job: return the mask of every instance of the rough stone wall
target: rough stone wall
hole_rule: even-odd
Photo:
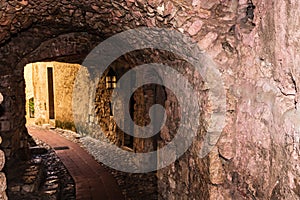
[[[167,173],[171,178],[163,179],[160,193],[163,199],[175,198],[176,191],[186,191],[180,198],[191,198],[195,195],[196,199],[258,199],[299,199],[299,193],[299,171],[298,164],[299,140],[297,120],[290,120],[297,117],[297,64],[299,63],[298,50],[299,40],[298,21],[292,19],[299,16],[295,13],[299,8],[299,3],[293,1],[273,4],[257,1],[252,1],[256,7],[252,16],[251,7],[241,0],[236,6],[236,23],[229,31],[233,32],[227,36],[225,41],[219,41],[223,34],[219,34],[218,39],[208,46],[203,46],[211,57],[218,63],[224,78],[227,89],[228,118],[227,123],[217,147],[207,156],[208,162],[203,159],[204,164],[199,167],[207,167],[207,182],[203,188],[207,188],[209,194],[205,195],[205,190],[198,191],[193,194],[190,186],[195,184],[194,179],[189,179],[194,173],[190,164],[198,160],[190,154],[190,162],[184,161],[185,156],[178,161],[188,165],[190,175],[184,183],[175,181],[184,177],[186,173],[181,169],[182,163],[176,168],[176,162]],[[210,41],[208,36],[204,43],[199,44],[204,44]],[[172,172],[172,168],[177,169]]]
[[[259,199],[299,199],[299,145],[298,124],[297,120],[298,116],[298,82],[299,72],[298,68],[299,62],[299,16],[297,13],[300,8],[299,2],[295,1],[288,1],[278,2],[271,4],[261,1],[253,1],[256,6],[254,16],[255,29],[249,34],[241,33],[241,42],[238,48],[241,56],[240,72],[236,74],[237,79],[236,84],[232,91],[237,99],[236,110],[236,135],[235,156],[230,167],[226,171],[234,172],[232,179],[238,187],[235,195],[250,197],[253,196]]]
[[[182,114],[194,113],[192,110],[179,110],[181,106],[178,101],[178,98],[185,99],[192,98],[196,96],[199,104],[202,109],[199,120],[201,127],[198,131],[194,143],[187,152],[182,155],[179,160],[173,163],[169,166],[158,171],[157,173],[158,181],[159,199],[209,199],[210,195],[210,184],[211,184],[209,168],[209,158],[206,157],[200,160],[198,156],[203,139],[206,133],[205,118],[203,115],[207,112],[208,103],[207,98],[207,92],[203,83],[203,79],[198,75],[192,73],[192,66],[188,63],[179,59],[174,58],[166,62],[168,65],[173,67],[184,75],[194,85],[196,93],[194,94],[189,94],[182,90],[182,96],[177,96],[170,90],[166,88],[166,98],[164,105],[167,112],[167,120],[160,133],[158,143],[158,148],[161,148],[170,142],[174,138],[177,133],[179,125],[182,119]],[[190,115],[189,123],[194,124],[193,120],[197,120]],[[178,80],[174,79],[172,83],[168,83],[175,86]],[[169,75],[158,71],[161,77]],[[186,138],[182,137],[181,140],[182,143],[186,142]],[[164,155],[167,157],[171,155]],[[218,153],[216,153],[218,159]]]
[[[149,124],[151,120],[150,121],[149,111],[151,106],[157,103],[156,98],[161,98],[163,102],[161,103],[164,107],[164,96],[156,92],[156,89],[160,86],[152,85],[148,85],[143,87],[142,87],[135,92],[133,97],[135,101],[133,121],[140,126],[145,126]],[[135,148],[136,152],[142,152],[144,153],[153,151],[157,150],[157,144],[158,140],[157,137],[153,136],[154,137],[146,138],[147,139],[141,138],[135,138],[134,143]]]
[[[49,109],[48,90],[48,86],[47,69],[48,65],[45,63],[38,63],[36,64],[32,64],[32,71],[34,94],[35,106],[34,104],[35,110],[35,123],[40,125],[44,124],[48,124],[50,123],[49,118]]]
[[[72,62],[82,59],[82,53],[91,48],[97,37],[94,37],[86,33],[73,33],[60,35],[57,37],[52,38],[55,34],[55,32],[60,33],[58,29],[53,29],[53,32],[48,32],[43,29],[34,28],[26,31],[9,41],[11,42],[1,44],[1,65],[0,75],[1,77],[0,90],[5,98],[3,104],[3,114],[0,119],[2,124],[1,135],[4,141],[1,145],[5,152],[6,157],[10,158],[18,153],[16,152],[22,152],[21,148],[26,148],[28,135],[25,126],[25,83],[23,71],[25,65],[32,62],[48,60],[58,60]],[[2,21],[5,18],[1,18]],[[77,55],[75,57],[71,55]],[[1,1],[1,6],[3,5]]]
[[[115,106],[115,111],[120,110],[118,103],[112,101],[112,94],[113,90],[106,88],[105,75],[108,71],[106,71],[99,81],[96,92],[95,102],[96,122],[94,119],[94,123],[99,123],[101,130],[106,138],[107,138],[113,143],[121,147],[125,147],[125,137],[124,133],[116,124],[114,120],[114,116],[119,114],[118,112],[112,113],[113,115],[111,117],[111,111]],[[134,101],[132,111],[132,119],[137,125],[143,126],[149,123],[150,119],[148,113],[151,106],[156,102],[164,105],[164,101],[162,95],[161,96],[162,91],[156,94],[154,91],[160,89],[155,89],[155,86],[142,87],[135,91],[133,96],[130,98]],[[135,55],[131,55],[126,58],[122,57],[113,62],[110,67],[116,71],[118,79],[119,78],[134,66],[137,66],[137,61],[132,57],[139,56]],[[154,150],[154,138],[145,139],[137,138],[133,138],[133,147],[131,150],[138,152],[146,152]],[[120,84],[121,91],[122,93],[122,87],[130,87],[130,81],[137,81],[138,77],[132,77],[132,80],[128,80],[128,82],[124,82]],[[90,135],[95,138],[100,139],[102,138],[101,132],[91,132]],[[121,94],[122,97],[127,95]],[[155,98],[157,99],[155,102]]]
[[[5,191],[7,187],[6,178],[6,176],[4,172],[0,172],[0,199],[2,199],[6,200],[7,198],[6,192]],[[4,151],[0,150],[0,171],[2,171],[4,167],[5,163],[5,155]],[[2,107],[1,105],[3,101],[3,97],[1,93],[0,94],[0,107],[2,111]],[[2,138],[0,135],[0,145],[2,142]],[[3,113],[0,113],[0,117],[2,114]]]
[[[58,127],[75,131],[74,119],[73,118],[73,105],[72,101],[73,95],[73,90],[74,84],[77,74],[78,71],[81,66],[77,64],[58,63],[54,62],[53,64],[54,66],[53,73],[54,71],[53,77],[54,75],[54,84],[55,112],[55,123],[56,127]]]
[[[299,157],[298,110],[298,73],[297,67],[299,63],[298,49],[299,41],[299,21],[296,13],[299,9],[299,3],[295,1],[286,1],[282,3],[268,3],[260,1],[252,1],[255,7],[239,0],[236,9],[237,14],[232,37],[229,35],[224,42],[220,42],[220,32],[218,40],[213,42],[207,52],[218,64],[223,75],[227,89],[227,123],[217,147],[207,157],[207,163],[203,158],[204,165],[200,165],[201,169],[207,167],[207,179],[201,179],[207,181],[202,188],[208,188],[207,196],[204,189],[193,193],[191,185],[201,185],[190,178],[194,173],[190,163],[199,163],[198,159],[193,156],[193,151],[189,155],[189,162],[184,161],[184,156],[178,162],[188,164],[189,172],[188,181],[182,184],[181,179],[186,174],[181,168],[181,164],[176,168],[176,162],[167,173],[171,178],[163,179],[161,188],[166,188],[159,194],[164,194],[163,199],[170,199],[175,198],[176,191],[187,191],[179,198],[212,199],[299,199],[299,193]],[[168,187],[164,186],[169,181]],[[176,169],[172,172],[172,167]]]
[[[110,141],[115,144],[120,145],[122,141],[120,137],[118,137],[116,124],[113,119],[113,116],[111,116],[112,108],[110,105],[111,101],[112,90],[111,89],[107,89],[106,86],[105,76],[102,76],[100,80],[97,87],[95,101],[95,112],[97,119],[94,120],[95,123],[99,123],[99,124],[101,128],[102,132],[99,132],[91,133],[92,135],[91,136],[97,139],[102,139],[100,138],[104,136],[100,134],[103,133],[105,137],[109,139],[109,141]]]
[[[193,37],[205,51],[217,64],[222,74],[227,91],[227,123],[217,147],[205,159],[197,159],[198,142],[177,162],[159,172],[159,192],[162,199],[299,199],[299,128],[297,120],[297,111],[299,91],[299,72],[298,68],[299,62],[299,3],[295,0],[272,1],[255,0],[251,1],[241,0],[180,0],[156,0],[96,1],[78,1],[74,2],[60,1],[2,1],[0,3],[0,23],[1,27],[0,36],[0,91],[5,97],[4,105],[5,113],[0,117],[2,142],[6,157],[13,154],[22,146],[27,146],[21,142],[26,137],[24,127],[25,121],[24,104],[25,100],[24,89],[23,68],[28,62],[59,58],[64,60],[75,55],[78,48],[80,55],[86,53],[94,45],[72,39],[79,37],[86,41],[101,41],[100,37],[90,36],[99,33],[103,38],[126,29],[144,25],[173,28]],[[58,44],[69,44],[68,49]],[[71,38],[66,41],[59,38]],[[18,33],[16,37],[11,36]]]
[[[2,104],[2,114],[0,118],[1,128],[1,135],[3,142],[0,144],[5,153],[5,156],[8,158],[15,155],[19,149],[28,148],[27,141],[27,136],[25,126],[25,110],[24,106],[25,98],[25,91],[24,93],[25,84],[24,77],[13,73],[11,75],[7,75],[1,76],[1,83],[0,90],[4,97],[4,100]]]
[[[33,77],[33,68],[32,64],[27,64],[24,68],[24,76],[26,88],[25,87],[26,101],[25,107],[26,115],[26,124],[34,124],[35,120],[35,119],[30,116],[30,110],[34,109],[34,101],[33,102],[33,106],[31,101],[31,103],[29,103],[29,99],[33,98],[34,99],[34,94]],[[33,115],[35,114],[33,113],[32,113]]]

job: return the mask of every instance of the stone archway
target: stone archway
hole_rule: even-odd
[[[236,42],[235,36],[229,31],[238,21],[235,14],[237,10],[247,6],[246,4],[237,5],[226,2],[208,1],[163,1],[159,0],[147,1],[140,0],[134,1],[130,0],[114,2],[106,1],[73,2],[63,1],[46,1],[42,2],[21,0],[21,1],[0,2],[5,11],[1,23],[4,27],[0,35],[2,44],[0,48],[1,53],[1,71],[0,76],[2,81],[0,88],[6,98],[4,103],[6,112],[3,119],[12,125],[7,131],[1,134],[6,143],[2,145],[9,159],[15,156],[20,148],[26,148],[26,134],[24,114],[24,82],[22,73],[24,65],[31,62],[53,60],[79,63],[95,44],[120,31],[141,26],[170,28],[178,30],[196,39],[204,49],[209,49],[216,56],[222,54],[217,58],[224,64],[233,60],[226,61],[220,60],[228,56],[222,51],[223,47],[231,56],[235,57],[234,46]],[[197,168],[194,174],[198,174],[195,179],[190,180],[188,184],[199,182],[204,177]],[[161,188],[165,188],[164,184],[169,185],[165,175],[171,171],[168,168],[160,174],[163,181]],[[187,195],[191,198],[199,196],[196,189],[191,189]],[[166,197],[176,195],[171,181],[171,190],[174,194],[165,193]],[[208,169],[204,166],[207,161],[203,161],[202,169],[204,173]],[[183,159],[182,163],[187,163],[187,159]],[[8,86],[15,90],[7,90]],[[182,168],[176,176],[181,173]],[[193,154],[193,159],[197,159]]]
[[[233,26],[240,22],[236,13],[246,7],[247,3],[237,3],[213,1],[166,1],[156,0],[146,1],[142,0],[106,1],[80,1],[76,2],[68,1],[23,1],[2,1],[1,5],[5,10],[0,24],[4,26],[0,36],[2,44],[0,48],[1,67],[0,78],[6,81],[1,82],[0,90],[7,99],[4,103],[6,112],[3,119],[13,126],[1,134],[5,142],[2,146],[8,159],[15,156],[20,148],[26,148],[26,134],[24,114],[24,81],[22,72],[24,65],[30,62],[52,60],[73,62],[77,63],[99,42],[108,37],[124,30],[141,26],[170,28],[178,30],[196,39],[202,48],[208,50],[224,67],[228,63],[236,63],[237,55],[235,51],[236,39]],[[191,186],[206,177],[208,160],[198,161],[201,163],[196,169],[189,165],[188,157],[196,163],[197,159],[195,152],[186,155],[180,162],[180,167],[177,163],[173,164],[178,171],[172,173],[172,167],[160,172],[161,188],[161,197],[168,198],[179,194],[189,196],[189,198],[199,198],[198,189]],[[181,190],[174,191],[182,187],[173,184],[175,178],[179,180],[181,176],[186,175],[187,171],[195,174],[183,184],[189,185],[190,191],[186,192]],[[203,182],[203,189],[205,198],[209,196],[209,177]],[[175,175],[172,179],[168,180],[168,173]],[[183,67],[182,72],[192,77]],[[7,90],[8,86],[14,90]],[[245,15],[245,11],[241,15]]]
[[[201,142],[197,144],[178,161],[161,171],[159,175],[159,194],[162,199],[171,199],[176,197],[202,199],[237,199],[258,198],[263,199],[284,197],[295,200],[299,194],[299,170],[296,166],[300,159],[293,157],[299,149],[287,149],[286,146],[297,141],[297,126],[285,124],[281,116],[288,110],[297,108],[299,92],[298,86],[299,71],[297,67],[299,62],[299,35],[298,12],[300,7],[298,1],[271,2],[267,4],[261,0],[242,0],[238,1],[216,0],[128,0],[112,1],[108,0],[54,1],[0,0],[0,92],[4,97],[0,121],[1,126],[2,147],[8,160],[18,155],[18,150],[27,147],[27,136],[25,126],[24,90],[23,67],[30,62],[50,60],[66,61],[78,63],[99,42],[116,33],[140,26],[163,27],[177,30],[195,39],[198,43],[217,64],[223,76],[227,89],[228,115],[227,124],[218,145],[208,157],[199,160],[196,154]],[[182,73],[192,77],[191,72],[182,69]],[[0,181],[5,185],[5,177],[2,172]],[[5,189],[1,187],[1,196]]]

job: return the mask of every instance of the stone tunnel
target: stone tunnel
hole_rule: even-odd
[[[225,124],[215,145],[205,157],[200,158],[198,154],[204,144],[203,139],[209,127],[209,112],[212,108],[209,98],[209,89],[202,78],[190,67],[191,63],[179,56],[165,50],[146,48],[124,54],[110,66],[120,76],[138,65],[150,63],[162,63],[171,66],[183,75],[196,89],[194,94],[183,94],[186,101],[194,96],[198,97],[201,112],[199,118],[190,120],[200,121],[200,126],[189,149],[173,162],[155,172],[157,179],[157,199],[215,199],[300,199],[300,164],[299,160],[300,148],[298,120],[300,72],[298,68],[300,63],[300,20],[299,16],[300,4],[297,0],[268,1],[258,0],[70,0],[0,0],[0,124],[1,142],[0,163],[0,199],[7,199],[6,190],[6,163],[28,156],[31,138],[26,127],[26,102],[24,68],[29,63],[54,61],[81,65],[92,50],[99,44],[109,38],[122,32],[143,27],[175,31],[193,40],[199,46],[202,57],[214,65],[219,73],[226,93]],[[180,122],[180,113],[176,109],[179,99],[170,89],[157,85],[151,85],[138,89],[132,100],[137,104],[130,107],[135,123],[141,126],[147,125],[150,119],[146,112],[152,104],[161,104],[166,110],[167,120],[159,134],[149,139],[135,138],[130,142],[130,136],[125,140],[117,140],[122,133],[111,120],[108,101],[112,91],[105,91],[105,84],[101,80],[97,84],[96,111],[106,110],[105,117],[99,119],[99,124],[107,129],[107,137],[117,145],[134,145],[135,152],[147,152],[162,148],[174,139]],[[149,42],[160,39],[147,35],[144,39]],[[173,47],[181,52],[183,47],[173,42]],[[157,71],[158,76],[163,77],[169,75]],[[111,129],[118,135],[112,138]],[[185,143],[184,136],[181,142]]]

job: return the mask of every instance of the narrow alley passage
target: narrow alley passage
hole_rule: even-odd
[[[37,127],[28,127],[28,131],[33,137],[37,138],[50,145],[55,151],[68,170],[75,182],[76,186],[76,199],[85,200],[120,200],[124,198],[115,180],[111,174],[96,161],[83,149],[79,145],[72,142],[64,138],[54,131],[42,129]]]

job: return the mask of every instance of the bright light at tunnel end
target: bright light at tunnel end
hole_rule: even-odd
[[[77,130],[87,131],[85,130],[101,131],[101,127],[97,124],[90,125],[86,123],[87,117],[93,114],[94,101],[97,85],[99,79],[114,60],[127,53],[148,48],[167,51],[179,56],[184,59],[192,66],[194,71],[201,75],[209,91],[208,97],[211,107],[211,111],[209,119],[204,119],[208,124],[201,148],[198,153],[199,158],[202,158],[208,154],[216,144],[225,125],[226,107],[226,93],[220,72],[213,61],[205,55],[197,43],[187,36],[175,30],[142,27],[125,31],[117,34],[107,39],[94,48],[86,58],[82,64],[84,66],[79,72],[76,79],[73,94],[73,107],[74,119]],[[188,150],[194,141],[200,126],[200,112],[199,101],[192,83],[182,74],[170,66],[154,63],[150,63],[141,66],[137,66],[123,75],[125,76],[133,70],[137,72],[137,83],[134,88],[151,83],[163,85],[171,90],[175,94],[181,108],[181,120],[175,136],[168,144],[158,150],[146,153],[137,153],[126,151],[108,142],[101,141],[105,147],[105,151],[99,161],[110,167],[120,171],[134,173],[145,173],[158,170],[171,164]],[[114,119],[119,127],[126,133],[133,136],[147,138],[157,134],[162,128],[153,123],[143,127],[141,127],[135,124],[126,110],[114,108]],[[158,83],[155,79],[148,80],[142,77],[146,77],[146,71],[150,68],[160,72],[162,81]],[[126,94],[118,92],[115,88],[112,97],[112,104],[121,99],[129,99],[133,91],[128,90]],[[155,116],[165,122],[165,109],[161,107],[156,107],[157,111]],[[134,132],[129,132],[123,124],[125,119],[134,125]],[[124,105],[128,104],[128,102],[123,102]]]

